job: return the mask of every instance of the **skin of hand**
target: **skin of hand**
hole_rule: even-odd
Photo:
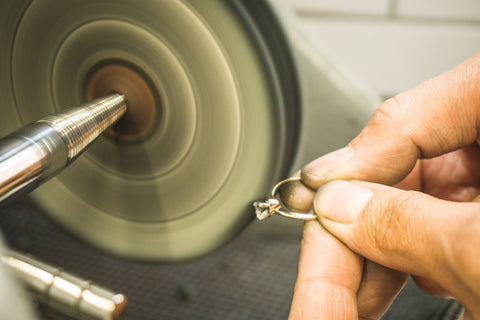
[[[293,211],[307,211],[312,205],[319,219],[305,224],[290,320],[331,319],[379,319],[385,312],[410,275],[422,289],[434,295],[457,298],[465,308],[463,320],[480,319],[480,209],[480,202],[475,201],[480,193],[480,52],[453,69],[383,103],[363,130],[348,146],[319,158],[305,166],[301,172],[302,182],[291,183],[280,191],[284,203]]]

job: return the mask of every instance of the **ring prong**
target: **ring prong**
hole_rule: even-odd
[[[268,203],[267,202],[263,202],[257,201],[259,202],[254,202],[253,205],[255,208],[255,212],[258,220],[263,220],[271,216],[275,212],[271,212],[271,209]]]
[[[259,220],[263,220],[269,217],[275,213],[279,214],[286,217],[301,220],[316,220],[317,216],[313,213],[301,213],[293,212],[286,208],[282,210],[282,206],[280,201],[277,197],[278,190],[283,184],[294,181],[301,181],[300,177],[294,177],[281,181],[274,186],[271,197],[266,199],[262,202],[255,202],[254,205],[256,212],[257,217]]]

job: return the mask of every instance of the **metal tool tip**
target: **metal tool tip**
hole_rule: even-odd
[[[111,317],[114,319],[118,319],[122,314],[127,305],[127,298],[125,295],[121,294],[116,294],[112,299],[112,300],[115,304],[115,308],[112,313],[113,316]]]
[[[125,96],[117,93],[113,93],[90,102],[76,108],[71,109],[57,115],[44,118],[39,121],[49,125],[61,135],[67,145],[69,162],[73,161],[87,146],[97,138],[125,114],[127,108]]]

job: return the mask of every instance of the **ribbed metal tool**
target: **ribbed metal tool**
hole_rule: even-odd
[[[0,140],[0,203],[15,194],[29,192],[45,181],[56,175],[78,157],[85,149],[91,143],[113,124],[125,113],[127,108],[124,96],[119,94],[111,94],[78,107],[53,116],[49,116],[31,124],[25,126]]]

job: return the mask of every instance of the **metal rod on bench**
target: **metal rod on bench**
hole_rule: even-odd
[[[96,285],[91,281],[82,279],[65,272],[60,268],[53,267],[34,258],[15,251],[11,251],[0,257],[2,262],[11,269],[16,276],[43,302],[74,317],[81,319],[109,320],[118,319],[125,307],[127,302],[126,297],[122,294],[117,294],[106,289]]]

